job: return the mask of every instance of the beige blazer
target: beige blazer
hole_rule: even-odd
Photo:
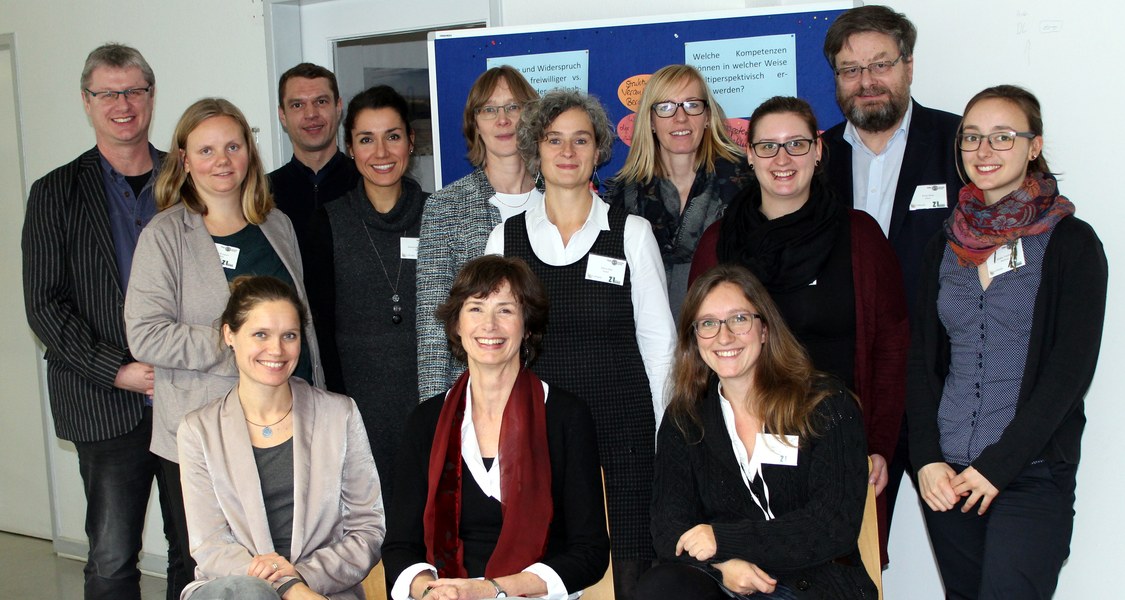
[[[176,430],[185,414],[226,393],[237,381],[238,374],[232,354],[221,341],[218,323],[230,295],[229,288],[214,241],[204,225],[202,216],[179,204],[158,213],[141,233],[135,253],[124,309],[126,332],[132,357],[155,366],[154,415],[151,449],[157,455],[173,462],[177,460]],[[290,273],[301,299],[308,305],[303,282],[302,264],[293,228],[287,216],[273,209],[259,227]],[[323,386],[323,375],[316,336],[310,315],[305,332],[311,355],[316,385]]]
[[[313,590],[334,599],[364,599],[361,583],[378,560],[385,533],[384,514],[380,483],[361,416],[350,398],[312,387],[299,378],[292,378],[293,412],[294,513],[291,549],[274,549],[256,465],[237,388],[206,406],[187,415],[179,429],[179,459],[191,554],[197,562],[195,581],[188,585],[181,598],[187,599],[196,589],[212,579],[233,575],[246,575],[252,556],[276,551],[287,557]]]

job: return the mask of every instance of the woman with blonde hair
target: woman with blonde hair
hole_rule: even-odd
[[[656,551],[662,562],[642,579],[637,596],[648,599],[803,598],[874,598],[877,593],[860,560],[857,544],[867,490],[866,441],[858,403],[837,378],[815,370],[803,347],[792,334],[764,286],[744,267],[724,264],[699,277],[688,291],[680,316],[672,397],[659,434],[653,509],[652,530]]]
[[[185,414],[226,393],[236,382],[238,373],[229,349],[216,343],[216,323],[230,295],[229,282],[239,275],[272,275],[293,286],[305,301],[302,266],[290,220],[274,207],[250,128],[240,109],[222,98],[206,98],[191,104],[179,121],[155,188],[158,213],[142,232],[137,245],[124,308],[127,335],[134,358],[154,365],[154,420],[151,449],[160,458],[169,483],[173,519],[185,547],[188,541],[177,460],[176,431]],[[303,344],[295,375],[323,386],[316,334],[310,326]]]
[[[744,153],[729,137],[723,112],[699,71],[688,65],[669,65],[658,70],[649,79],[640,100],[630,150],[624,166],[608,184],[607,202],[647,219],[652,225],[664,262],[672,311],[677,313],[687,287],[691,260],[697,244],[706,228],[721,217],[727,204],[751,179]]]

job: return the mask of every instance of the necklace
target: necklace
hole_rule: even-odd
[[[264,425],[256,423],[244,417],[247,422],[254,426],[262,428],[261,435],[266,438],[272,437],[273,433],[272,427],[277,425],[286,419],[293,410],[293,406],[292,403],[289,409],[281,419],[272,424]]]
[[[400,252],[400,258],[394,283],[391,282],[388,272],[383,262],[381,255],[374,242],[367,225],[362,215],[358,215],[360,221],[368,238],[370,245],[376,254],[379,264],[392,291],[391,302],[392,300],[392,313],[391,320],[393,324],[397,325],[402,322],[402,307],[400,303],[400,297],[397,291],[400,277],[403,259]]]
[[[525,205],[536,188],[533,185],[530,191],[525,194],[521,200],[519,200],[514,204],[510,204],[504,201],[500,193],[498,192],[494,195],[495,199],[501,204],[509,208],[518,208]],[[506,194],[504,195],[513,196],[517,194]]]

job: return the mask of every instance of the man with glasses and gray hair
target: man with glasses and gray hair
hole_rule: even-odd
[[[72,162],[54,170],[33,184],[27,204],[22,240],[25,307],[29,325],[46,347],[47,383],[57,437],[74,442],[87,503],[85,527],[89,545],[84,598],[140,599],[138,560],[152,480],[157,479],[169,551],[167,599],[176,598],[193,576],[184,563],[168,511],[167,493],[178,493],[179,483],[165,480],[156,456],[149,451],[152,423],[153,366],[134,360],[127,345],[122,310],[135,247],[140,232],[155,212],[154,185],[164,154],[149,144],[149,129],[156,90],[154,72],[137,49],[111,42],[88,54],[79,85],[84,108],[94,131],[96,145]]]
[[[838,199],[875,217],[894,249],[902,269],[908,307],[912,313],[924,247],[955,207],[962,184],[956,169],[953,145],[961,118],[957,115],[923,107],[911,98],[910,91],[913,75],[913,51],[917,30],[904,15],[884,6],[871,5],[854,8],[842,14],[829,28],[824,43],[824,55],[835,74],[837,102],[846,120],[823,133],[823,140],[827,148],[827,175]],[[905,422],[898,436],[871,443],[872,479],[879,494],[880,537],[883,565],[887,565],[886,546],[890,519],[902,474],[909,469]]]

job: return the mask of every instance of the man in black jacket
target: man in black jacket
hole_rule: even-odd
[[[140,599],[138,559],[152,479],[157,478],[169,550],[167,598],[176,598],[193,575],[183,563],[167,511],[168,486],[156,457],[149,451],[152,423],[153,366],[133,360],[127,345],[122,310],[137,237],[156,211],[153,189],[164,155],[148,142],[156,86],[153,71],[138,50],[118,44],[105,44],[89,54],[80,79],[84,108],[94,129],[96,146],[32,184],[22,236],[25,306],[29,325],[46,347],[49,397],[57,436],[75,443],[87,504],[85,527],[90,548],[85,573],[85,598]]]
[[[956,168],[954,142],[960,122],[958,115],[923,107],[912,99],[910,91],[913,75],[913,49],[917,34],[915,27],[905,16],[884,6],[870,5],[849,10],[837,18],[826,34],[823,52],[835,74],[837,100],[846,120],[822,134],[827,148],[826,173],[838,199],[874,217],[891,243],[900,261],[908,306],[913,314],[924,247],[929,239],[939,231],[957,201],[962,184]],[[873,456],[872,479],[886,504],[885,519],[879,524],[884,554],[891,515],[903,473],[908,470],[907,429],[904,423],[894,457]]]

